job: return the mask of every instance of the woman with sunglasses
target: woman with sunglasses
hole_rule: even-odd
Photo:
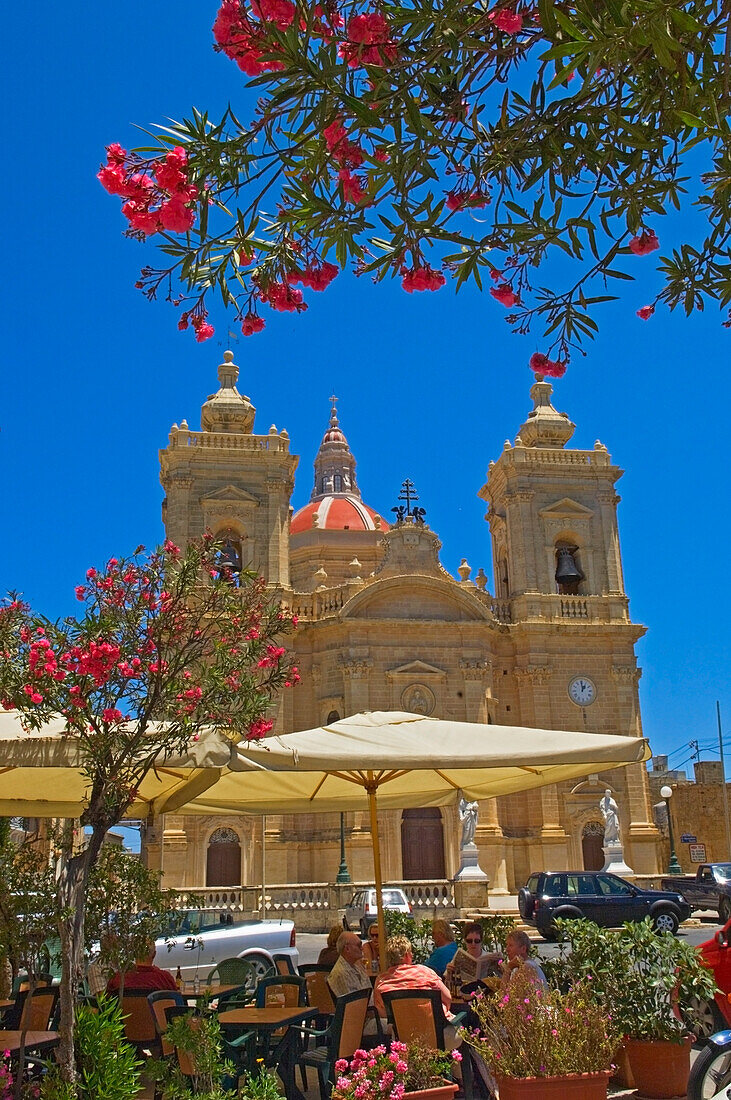
[[[363,960],[366,968],[369,972],[376,973],[380,970],[379,942],[379,931],[377,923],[369,925],[366,941],[365,939],[363,946]]]
[[[483,928],[479,922],[475,922],[466,926],[463,933],[463,959],[465,954],[475,959],[491,955],[483,950]],[[448,964],[445,970],[445,980],[450,987],[459,987],[464,983],[474,981],[475,973],[470,973],[460,967],[460,956],[458,952],[454,960]],[[497,962],[497,956],[494,956],[495,962]]]

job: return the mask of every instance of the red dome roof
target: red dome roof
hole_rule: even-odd
[[[290,534],[297,534],[312,530],[349,530],[363,531],[388,530],[390,525],[381,518],[379,529],[375,523],[378,513],[353,496],[347,495],[327,495],[317,500],[311,501],[295,513],[290,523]],[[312,521],[317,514],[316,526]]]

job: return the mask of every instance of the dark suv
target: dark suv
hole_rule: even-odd
[[[619,926],[627,921],[640,921],[649,915],[656,931],[676,933],[680,923],[690,916],[690,906],[680,893],[642,889],[613,874],[605,872],[534,872],[517,896],[520,913],[524,920],[538,929],[545,940],[555,940],[557,934],[554,918],[586,918],[603,927]]]

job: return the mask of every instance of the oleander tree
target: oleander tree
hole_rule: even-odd
[[[540,349],[530,363],[545,374],[562,375],[571,352],[596,332],[600,304],[619,297],[644,321],[660,306],[692,312],[714,302],[730,327],[731,279],[731,156],[728,115],[731,98],[731,5],[720,0],[223,0],[213,26],[214,48],[233,62],[231,101],[223,117],[214,119],[200,106],[188,118],[157,129],[154,145],[130,151],[111,143],[98,180],[121,199],[129,237],[155,240],[159,256],[142,268],[138,286],[150,299],[162,294],[181,310],[178,328],[191,326],[200,342],[214,333],[207,312],[215,295],[234,310],[246,336],[262,330],[268,310],[300,312],[307,308],[306,291],[323,291],[345,266],[377,281],[396,277],[406,292],[439,290],[449,279],[487,289],[485,323],[504,317],[515,333],[534,331]],[[253,105],[244,115],[236,99]],[[674,213],[672,232],[662,219]]]
[[[297,621],[267,591],[263,580],[252,574],[233,575],[220,545],[208,534],[182,551],[170,541],[148,553],[142,546],[128,559],[110,559],[103,569],[90,568],[75,595],[83,606],[82,616],[53,621],[32,611],[15,592],[0,605],[0,705],[19,712],[26,731],[40,730],[51,718],[65,717],[67,737],[73,738],[89,790],[79,821],[87,835],[84,847],[73,843],[73,822],[69,822],[60,843],[60,866],[56,887],[58,912],[69,916],[59,921],[62,966],[60,1063],[63,1080],[73,1085],[75,1078],[73,1026],[74,1005],[83,966],[84,922],[87,885],[107,831],[124,817],[146,775],[170,757],[186,752],[205,730],[217,726],[233,740],[262,740],[271,729],[270,707],[277,692],[300,678],[279,640]]]

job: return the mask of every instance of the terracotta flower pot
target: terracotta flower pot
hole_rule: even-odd
[[[404,1100],[407,1098],[417,1098],[417,1100],[453,1100],[455,1094],[459,1088],[457,1084],[445,1081],[444,1084],[427,1089],[404,1092]]]
[[[627,1050],[635,1086],[641,1096],[661,1100],[686,1096],[690,1067],[690,1053],[692,1040],[689,1036],[681,1044],[664,1041],[646,1041],[634,1039],[627,1039]]]
[[[630,1089],[636,1088],[630,1065],[627,1049],[627,1042],[625,1039],[617,1051],[614,1059],[615,1063],[615,1067],[612,1075],[612,1079],[615,1084],[623,1088]]]
[[[596,1073],[570,1074],[553,1077],[512,1078],[496,1076],[499,1100],[542,1100],[546,1098],[558,1100],[606,1100],[610,1070]]]

